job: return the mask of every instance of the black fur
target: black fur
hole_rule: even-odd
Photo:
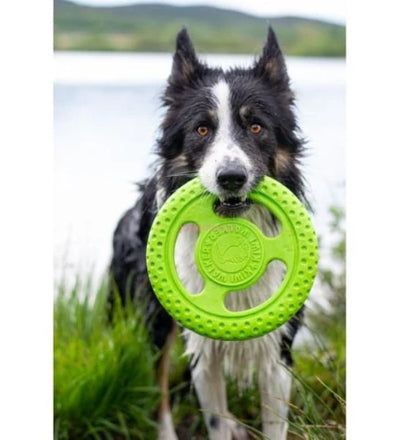
[[[135,206],[122,217],[115,231],[113,246],[114,252],[111,265],[111,273],[123,301],[128,296],[138,301],[147,300],[146,314],[156,346],[162,348],[173,321],[160,305],[150,286],[146,270],[145,249],[149,230],[156,211],[156,197],[157,187],[162,189],[166,198],[183,184],[195,176],[203,161],[217,128],[211,87],[223,78],[227,82],[231,91],[231,108],[235,118],[233,127],[235,140],[242,146],[252,161],[257,179],[267,174],[280,181],[305,202],[303,181],[299,166],[303,151],[303,140],[299,137],[296,119],[293,111],[294,101],[284,59],[273,30],[269,28],[268,37],[261,56],[250,69],[233,68],[225,72],[218,68],[211,68],[198,60],[187,31],[183,29],[178,35],[172,70],[162,100],[166,113],[161,126],[161,136],[158,141],[157,152],[159,159],[158,175],[143,184],[140,188],[140,197]],[[289,366],[292,362],[290,349],[303,315],[302,310],[290,321],[291,335],[282,339],[281,354]],[[265,129],[260,136],[250,136],[246,126],[257,123]],[[206,125],[211,129],[207,136],[201,137],[195,132],[198,125]]]
[[[288,323],[287,328],[288,326],[288,334],[283,336],[281,341],[280,352],[281,358],[287,366],[292,367],[294,362],[291,351],[294,339],[302,323],[304,315],[304,305],[297,313]]]
[[[213,415],[210,416],[210,422],[209,420],[210,427],[214,429],[218,429],[219,423],[219,418],[217,416]]]
[[[153,221],[156,212],[155,197],[155,178],[140,186],[141,196],[133,208],[129,209],[120,220],[114,233],[113,242],[113,255],[110,269],[112,284],[110,291],[109,302],[112,309],[115,298],[116,288],[121,298],[121,304],[125,304],[128,297],[137,301],[144,307],[145,316],[154,344],[161,349],[164,345],[168,335],[172,328],[173,322],[171,317],[160,305],[151,287],[148,277],[146,265],[146,245],[150,227]]]

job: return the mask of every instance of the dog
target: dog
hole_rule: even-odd
[[[146,316],[152,340],[161,353],[158,366],[159,385],[162,393],[162,399],[159,410],[159,440],[177,440],[171,416],[168,393],[169,351],[179,327],[160,305],[151,287],[147,274],[145,252],[150,227],[157,212],[168,198],[182,185],[197,175],[206,190],[217,196],[216,212],[221,216],[246,218],[252,221],[267,235],[276,235],[280,228],[277,220],[265,209],[248,201],[247,196],[264,175],[274,177],[302,200],[306,202],[303,177],[300,170],[305,141],[300,136],[294,109],[295,98],[291,88],[284,57],[274,32],[270,26],[262,53],[249,68],[233,68],[226,70],[210,67],[198,58],[186,28],[178,32],[172,68],[162,99],[166,111],[161,127],[161,134],[157,144],[158,159],[153,175],[140,186],[137,203],[123,215],[116,228],[113,239],[113,256],[109,270],[124,304],[128,297],[141,304],[146,304]],[[243,388],[255,382],[260,390],[262,429],[269,440],[286,440],[288,426],[287,417],[291,386],[292,344],[303,318],[302,308],[289,322],[265,336],[245,341],[224,341],[211,339],[183,329],[186,351],[189,357],[192,380],[211,440],[245,439],[248,435],[229,412],[224,377],[232,377]],[[193,293],[200,292],[204,284],[194,262],[194,248],[198,232],[190,225],[185,225],[178,236],[174,260],[184,288]],[[248,309],[263,302],[277,290],[284,276],[284,270],[280,264],[272,263],[263,277],[243,295],[233,291],[226,300],[226,306],[233,311]]]

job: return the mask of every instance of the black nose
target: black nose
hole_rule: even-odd
[[[243,186],[247,181],[247,174],[246,169],[242,166],[231,166],[229,167],[225,167],[220,169],[217,173],[217,181],[220,187],[226,190],[232,191],[236,191],[243,187]]]

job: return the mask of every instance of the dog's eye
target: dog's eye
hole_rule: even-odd
[[[197,127],[196,131],[200,136],[204,137],[208,135],[209,133],[209,128],[205,126],[200,126],[198,127]]]
[[[261,125],[257,124],[251,124],[249,127],[250,132],[253,134],[258,134],[260,133],[262,129]]]

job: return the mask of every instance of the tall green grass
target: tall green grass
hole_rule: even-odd
[[[110,324],[108,320],[106,303],[107,289],[105,282],[99,289],[93,302],[90,301],[89,288],[78,281],[72,291],[66,292],[63,286],[59,288],[54,310],[54,423],[55,439],[151,439],[156,437],[156,424],[154,420],[154,413],[158,404],[159,394],[153,369],[154,358],[143,323],[130,305],[124,311],[118,303]]]
[[[156,409],[160,398],[155,376],[156,354],[152,348],[139,311],[135,311],[130,303],[124,310],[118,302],[110,324],[107,309],[107,282],[103,283],[94,296],[90,296],[91,285],[77,281],[75,286],[67,291],[63,284],[58,288],[54,310],[54,393],[55,439],[142,439],[151,440],[156,438]],[[310,336],[306,344],[294,350],[293,386],[290,404],[289,439],[320,440],[341,440],[345,438],[345,416],[346,412],[345,377],[345,251],[344,213],[339,209],[331,209],[332,233],[336,238],[336,244],[332,247],[331,254],[336,269],[321,268],[320,272],[323,285],[328,292],[329,308],[314,305],[307,315],[306,325]],[[170,380],[173,417],[180,440],[206,440],[207,436],[203,418],[187,376],[187,360],[183,355],[183,342],[180,337],[173,348]],[[229,409],[248,429],[251,438],[262,440],[259,396],[256,388],[240,392],[235,383],[228,383]]]

